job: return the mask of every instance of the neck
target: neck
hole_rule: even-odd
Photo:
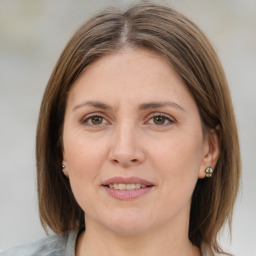
[[[94,256],[98,255],[105,256],[126,256],[130,255],[137,256],[145,255],[150,256],[154,256],[158,255],[165,256],[201,256],[200,252],[198,248],[192,245],[188,238],[186,233],[181,232],[182,228],[168,227],[165,225],[157,230],[134,235],[128,234],[116,233],[98,226],[98,224],[91,221],[87,222],[86,231],[81,234],[78,240],[76,251],[76,256]]]

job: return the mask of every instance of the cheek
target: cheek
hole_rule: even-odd
[[[178,132],[173,135],[168,136],[152,143],[150,148],[152,149],[151,154],[157,161],[154,161],[159,164],[170,168],[176,166],[181,168],[177,168],[177,173],[180,173],[179,169],[189,165],[192,169],[198,167],[201,163],[203,148],[202,137],[200,133],[198,132],[193,133],[189,132]]]
[[[89,170],[101,163],[102,155],[105,153],[104,144],[100,141],[91,138],[82,132],[71,132],[67,131],[64,135],[64,157],[67,162],[69,167],[72,171],[81,170],[81,169],[85,170]]]
[[[95,142],[91,142],[88,138],[86,140],[81,137],[79,138],[72,138],[66,140],[65,156],[68,165],[69,177],[71,188],[75,198],[78,203],[85,213],[89,209],[97,210],[94,208],[95,202],[95,198],[93,195],[98,192],[99,186],[100,181],[99,180],[103,163],[106,158],[106,150],[102,145]]]
[[[151,146],[154,151],[150,153],[152,157],[154,167],[158,172],[160,179],[165,184],[164,189],[170,191],[175,194],[185,193],[189,192],[191,194],[197,181],[201,163],[202,157],[202,137],[200,132],[183,132],[181,133],[176,133],[175,136],[171,136]]]
[[[101,167],[106,158],[106,148],[102,145],[106,145],[98,141],[90,138],[78,133],[76,134],[70,134],[66,133],[64,139],[64,148],[65,152],[64,157],[68,167],[69,177],[70,181],[74,194],[83,194],[94,185],[98,183],[97,177],[98,177],[101,170]]]

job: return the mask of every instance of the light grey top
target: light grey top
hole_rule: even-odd
[[[75,256],[75,251],[76,243],[78,236],[80,232],[78,231],[74,231],[72,232],[66,232],[60,235],[53,235],[37,241],[36,242],[18,246],[12,248],[2,252],[0,252],[0,256]],[[206,256],[210,255],[202,249],[202,255]],[[216,256],[219,254],[214,254]]]
[[[78,235],[79,231],[75,231],[73,232],[66,232],[60,235],[53,235],[45,238],[33,243],[22,245],[12,248],[0,253],[0,256],[75,256],[75,250],[76,242]]]

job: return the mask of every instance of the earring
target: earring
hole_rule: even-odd
[[[213,171],[214,170],[210,167],[206,168],[205,171],[206,177],[210,177],[208,178],[212,177]]]
[[[64,165],[62,165],[62,169],[66,168],[66,166]]]

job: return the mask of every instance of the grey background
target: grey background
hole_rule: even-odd
[[[34,149],[37,118],[43,92],[52,70],[61,52],[68,40],[79,26],[90,16],[103,7],[111,5],[124,7],[135,1],[121,0],[103,1],[61,0],[0,0],[0,175],[0,250],[22,243],[33,241],[45,235],[40,225],[38,214],[36,190],[35,159]],[[169,4],[189,17],[207,34],[215,47],[223,64],[230,86],[237,118],[241,144],[243,177],[242,185],[234,214],[233,237],[231,244],[227,242],[227,233],[224,229],[221,239],[225,247],[229,248],[237,256],[256,256],[256,171],[254,162],[256,157],[256,78],[256,0],[217,0],[213,1],[197,0],[174,0],[172,1],[156,1]]]

